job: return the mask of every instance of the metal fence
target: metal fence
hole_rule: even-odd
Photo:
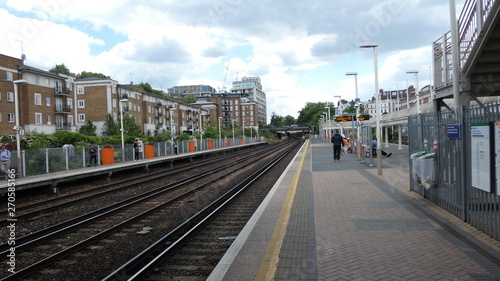
[[[408,117],[409,140],[409,151],[412,156],[410,160],[410,188],[461,219],[494,238],[500,241],[500,214],[499,210],[500,200],[499,186],[497,186],[498,174],[495,170],[496,162],[500,163],[496,154],[500,146],[500,134],[496,131],[499,127],[494,127],[494,122],[500,119],[500,108],[498,104],[492,104],[481,107],[464,108],[460,110],[441,112]],[[480,122],[487,125],[488,137],[483,138],[479,143],[471,133],[471,127]],[[482,190],[472,180],[478,176],[473,176],[472,171],[486,175],[480,180],[490,183],[491,189]],[[432,165],[426,176],[422,174],[424,166],[428,167]]]
[[[24,177],[88,167],[90,159],[89,147],[75,147],[71,145],[66,145],[61,148],[52,148],[28,150],[22,150],[20,159],[23,169],[21,170]],[[241,143],[252,143],[263,140],[255,137],[242,139],[238,138],[217,139],[209,140],[183,141],[178,142],[177,154],[180,154],[189,152],[190,142],[195,151],[200,151],[239,145]],[[154,157],[160,157],[174,154],[173,142],[168,141],[164,142],[158,142],[151,144],[154,148]],[[125,144],[123,152],[125,161],[133,161],[134,157],[134,151],[133,144]],[[121,163],[123,160],[121,145],[113,145],[114,153],[114,163]],[[17,151],[11,151],[11,167],[17,171],[18,164]],[[98,146],[97,165],[102,165],[101,149],[104,147]],[[141,156],[142,160],[145,156],[145,149],[142,149]]]

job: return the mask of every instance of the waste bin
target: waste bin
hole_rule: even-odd
[[[418,158],[418,162],[420,162],[421,178],[421,183],[423,187],[427,190],[435,185],[436,171],[435,173],[436,157],[436,153],[428,153]]]
[[[421,170],[419,158],[426,154],[426,151],[421,151],[411,154],[410,158],[412,161],[412,172],[413,180],[419,184],[421,184]]]

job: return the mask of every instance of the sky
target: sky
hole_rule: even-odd
[[[402,89],[417,83],[415,75],[405,73],[410,70],[418,70],[418,88],[431,84],[432,44],[450,30],[450,2],[455,2],[457,18],[466,0],[341,0],[152,0],[90,0],[82,1],[60,0],[0,0],[0,54],[20,58],[24,52],[27,58],[25,64],[46,70],[63,63],[74,73],[85,71],[103,73],[122,84],[148,82],[155,89],[166,91],[169,87],[185,85],[209,85],[219,90],[231,88],[232,82],[243,77],[259,76],[267,99],[268,123],[272,114],[297,117],[299,112],[309,102],[334,102],[334,95],[350,101],[356,98],[356,84],[353,76],[346,76],[347,72],[357,72],[358,97],[363,101],[371,99],[375,93],[374,49],[359,48],[360,44],[366,42],[376,43],[379,88],[386,90]]]

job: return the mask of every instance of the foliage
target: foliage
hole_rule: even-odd
[[[79,132],[84,135],[91,136],[96,136],[96,132],[97,128],[93,123],[91,120],[87,120],[87,123],[84,125],[80,127]]]
[[[271,127],[276,128],[283,127],[284,125],[284,118],[281,116],[275,114],[277,113],[273,112],[271,116],[271,118],[270,123]]]
[[[183,133],[175,137],[176,142],[177,141],[180,141],[191,140],[191,135],[190,135],[186,133]]]
[[[195,96],[193,95],[186,95],[182,97],[181,102],[188,104],[195,103],[197,102],[195,101],[197,101]]]
[[[103,79],[107,79],[109,78],[105,75],[101,73],[96,73],[84,71],[82,71],[82,72],[76,75],[76,79],[82,79],[86,78],[95,77]]]
[[[151,88],[153,87],[147,82],[142,82],[136,85],[141,88],[145,91],[149,93],[151,93],[162,96],[164,95],[162,91]]]
[[[206,139],[214,139],[219,138],[219,135],[218,126],[214,124],[210,123],[205,126],[204,131],[203,138]],[[223,138],[224,134],[223,136],[221,132],[221,135]]]
[[[36,149],[52,147],[50,142],[47,135],[42,133],[32,132],[33,133],[28,133],[24,135],[21,139],[21,149]]]
[[[135,119],[134,117],[128,115],[124,115],[123,118],[123,122],[124,134],[131,136],[140,136],[141,134],[141,128],[140,126],[136,124]]]
[[[60,64],[62,65],[57,65],[49,70],[49,72],[57,74],[60,74],[71,75],[71,73],[69,69],[64,65],[66,64]]]
[[[356,112],[355,102],[353,101],[351,101],[349,107],[345,108],[343,112],[346,114],[355,114]],[[364,112],[364,106],[360,105],[359,113],[360,111],[360,113]]]
[[[106,120],[103,125],[103,130],[102,132],[103,136],[109,136],[116,135],[120,134],[120,125],[116,122],[114,120],[111,114],[108,114],[108,116]]]
[[[331,102],[318,102],[316,103],[306,103],[305,107],[299,111],[298,123],[304,126],[310,125],[309,126],[316,127],[315,131],[317,132],[319,120],[323,113],[328,111],[326,107],[330,108],[330,113],[332,117],[335,110],[335,108]]]
[[[298,123],[296,119],[292,116],[290,115],[288,115],[284,117],[284,122],[285,126],[289,126],[295,124],[297,124]]]

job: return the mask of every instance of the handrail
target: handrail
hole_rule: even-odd
[[[458,19],[458,28],[460,59],[460,69],[464,66],[471,52],[473,47],[477,40],[483,24],[486,19],[489,15],[496,0],[466,0],[464,6]],[[433,43],[434,51],[435,75],[435,85],[436,89],[447,86],[451,84],[451,75],[452,71],[451,58],[451,39],[450,32],[448,32]]]

